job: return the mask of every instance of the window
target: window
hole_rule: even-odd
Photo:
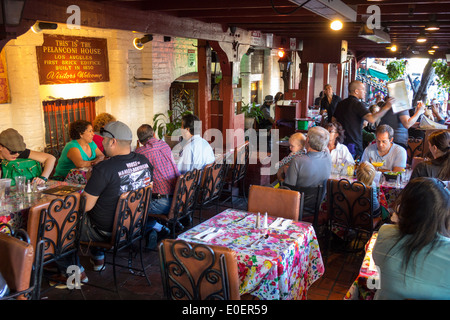
[[[43,101],[45,127],[46,131],[45,137],[46,145],[45,151],[58,157],[66,144],[71,140],[69,136],[69,126],[71,122],[82,119],[93,122],[95,115],[95,105],[96,97],[87,97],[87,98],[64,100]]]

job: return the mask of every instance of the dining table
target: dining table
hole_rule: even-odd
[[[78,192],[82,192],[84,185],[80,184],[69,183],[64,181],[48,180],[45,185],[37,187],[34,191],[22,193],[19,193],[15,186],[11,187],[7,195],[2,199],[0,199],[0,224],[3,223],[9,224],[14,229],[18,229],[22,228],[26,230],[27,221],[28,217],[28,213],[31,207],[44,203],[49,202],[57,197],[57,195],[45,193],[48,190],[59,187],[71,187],[65,192],[71,192],[70,188]],[[9,232],[9,228],[0,228],[0,232]]]
[[[379,284],[380,279],[379,276],[379,271],[375,265],[372,255],[373,249],[377,239],[379,233],[374,232],[371,237],[368,241],[365,246],[365,255],[358,275],[345,295],[344,300],[373,300],[374,296],[376,292],[377,284]]]
[[[262,227],[256,228],[257,214],[235,209],[227,209],[178,236],[179,239],[190,242],[228,247],[236,252],[239,274],[241,295],[249,294],[262,300],[306,300],[309,287],[324,274],[324,266],[318,241],[314,229],[310,223],[268,216],[266,228]]]

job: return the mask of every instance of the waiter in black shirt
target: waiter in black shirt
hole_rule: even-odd
[[[345,131],[345,137],[344,144],[351,149],[350,144],[353,144],[355,152],[354,157],[361,157],[363,150],[363,141],[362,132],[364,120],[368,121],[370,123],[374,123],[379,119],[385,115],[388,110],[392,107],[393,98],[389,98],[379,112],[372,114],[361,100],[365,98],[366,89],[365,88],[365,84],[357,80],[351,82],[348,87],[349,97],[343,100],[337,104],[336,109],[333,115],[333,120],[338,121],[343,127]]]

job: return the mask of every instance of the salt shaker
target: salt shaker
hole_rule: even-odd
[[[31,184],[30,180],[28,180],[27,183],[27,193],[32,193]]]
[[[258,229],[260,228],[260,212],[258,212],[257,215],[256,219],[255,228]]]
[[[268,228],[268,215],[266,211],[265,213],[263,225],[263,228],[266,229]]]

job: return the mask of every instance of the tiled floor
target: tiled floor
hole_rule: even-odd
[[[90,285],[84,285],[82,290],[84,295],[87,300],[115,300],[119,299],[128,300],[159,300],[164,299],[161,280],[159,264],[159,257],[157,251],[146,251],[144,254],[144,264],[147,266],[146,270],[152,285],[148,285],[144,277],[137,276],[130,274],[127,269],[118,269],[118,279],[120,296],[116,293],[94,287]],[[358,273],[363,259],[363,255],[350,255],[342,253],[331,252],[327,262],[326,262],[324,275],[311,286],[308,292],[308,300],[342,300]],[[81,260],[86,269],[90,284],[105,286],[112,289],[114,286],[112,269],[112,265],[107,265],[106,270],[100,273],[90,270],[90,264],[87,256],[82,256]],[[43,293],[41,298],[51,300],[73,300],[84,299],[79,290],[61,290],[54,289]],[[240,201],[235,208],[245,209],[246,205],[245,201]],[[214,209],[203,213],[206,219],[208,214],[215,213]],[[222,211],[227,207],[221,207]]]

